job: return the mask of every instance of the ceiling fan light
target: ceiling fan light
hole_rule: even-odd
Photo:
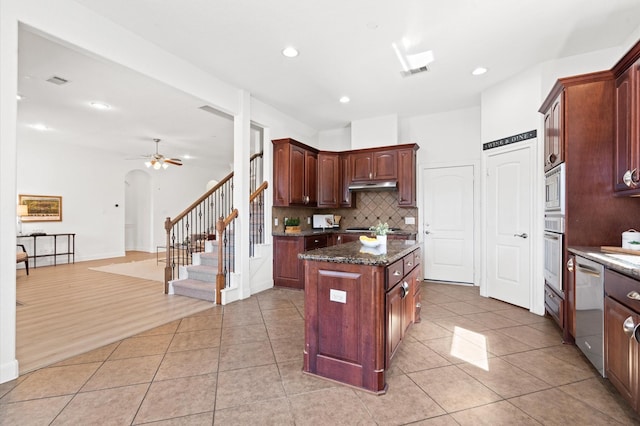
[[[169,165],[168,163],[164,163],[163,161],[162,165],[163,169],[167,169]]]
[[[153,168],[156,170],[159,170],[161,167],[162,166],[160,162],[156,162],[153,164]]]
[[[144,163],[147,168],[151,167],[152,163],[149,161],[147,161]]]

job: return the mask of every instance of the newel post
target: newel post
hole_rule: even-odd
[[[170,217],[167,217],[165,221],[166,238],[165,243],[165,250],[166,248],[165,257],[164,280],[164,294],[168,294],[168,283],[172,278],[171,255],[171,250],[170,233],[172,226]]]

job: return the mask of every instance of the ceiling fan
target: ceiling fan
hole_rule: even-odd
[[[162,168],[166,169],[170,165],[182,166],[182,160],[178,158],[168,158],[158,152],[158,145],[161,140],[157,138],[152,139],[156,144],[156,150],[155,154],[148,155],[142,156],[147,159],[144,164],[149,168],[159,169]]]

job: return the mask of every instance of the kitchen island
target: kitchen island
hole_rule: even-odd
[[[394,355],[410,325],[420,320],[421,244],[411,240],[404,241],[388,240],[386,247],[366,248],[359,241],[308,251],[298,255],[304,261],[305,291],[305,329],[304,372],[336,381],[379,394],[386,393],[385,373],[389,368]]]

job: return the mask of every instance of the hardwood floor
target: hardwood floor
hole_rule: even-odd
[[[155,258],[155,253],[128,252],[125,257],[43,267],[31,268],[29,277],[22,268],[17,271],[17,356],[21,374],[37,369],[122,339],[211,307],[212,303],[184,297],[163,294],[163,284],[159,282],[89,270],[90,267]]]

